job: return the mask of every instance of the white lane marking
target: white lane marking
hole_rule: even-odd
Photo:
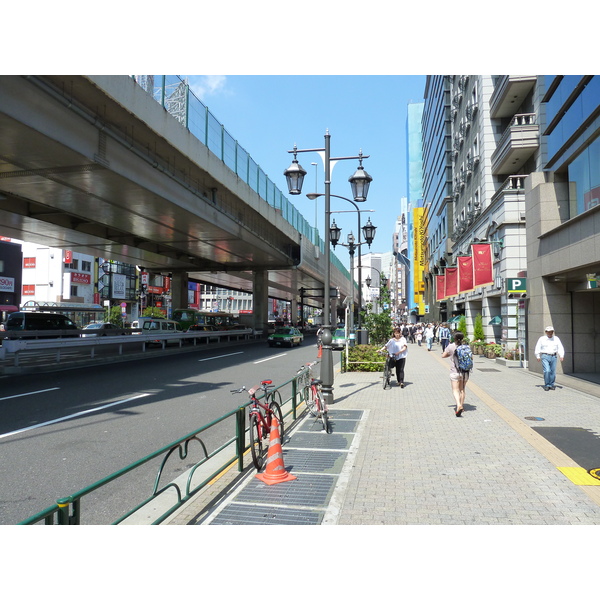
[[[241,350],[240,352],[236,352],[224,355],[216,356],[207,358],[199,359],[199,362],[207,361],[216,359],[223,358],[240,354],[244,354]]]
[[[9,396],[3,397],[0,398],[0,401],[9,399],[14,398],[25,396],[52,391],[58,390],[61,388],[57,387],[53,387],[55,388],[51,388],[40,390],[34,391],[26,393]]]
[[[283,354],[276,355],[268,358],[257,361],[256,361],[252,364],[257,364],[278,358],[279,358],[283,357],[287,355],[287,353],[283,353]]]
[[[5,433],[0,435],[0,439],[11,436],[45,426],[57,423],[95,412],[107,409],[112,407],[118,405],[136,400],[151,395],[146,393],[109,404],[100,406],[95,408],[65,416],[60,418],[41,423],[21,429]]]

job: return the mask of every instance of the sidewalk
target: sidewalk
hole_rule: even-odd
[[[241,476],[230,471],[211,492],[209,510],[206,493],[190,502],[164,524],[236,524],[267,523],[280,524],[461,524],[546,524],[600,524],[600,480],[587,473],[600,468],[600,385],[565,376],[557,378],[557,390],[544,392],[542,377],[477,355],[469,384],[463,417],[455,417],[447,364],[437,343],[432,352],[415,344],[409,346],[404,390],[395,385],[383,391],[380,373],[335,373],[335,403],[329,408],[334,432],[326,436],[310,415],[284,437],[283,453],[285,466],[298,480],[267,486],[255,478],[253,471]]]

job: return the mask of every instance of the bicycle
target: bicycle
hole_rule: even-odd
[[[279,423],[279,431],[280,439],[283,440],[284,432],[284,426],[283,417],[280,405],[275,398],[275,392],[279,396],[278,392],[269,391],[274,387],[271,380],[262,380],[259,385],[253,387],[248,391],[245,386],[235,390],[231,390],[231,393],[240,393],[246,390],[251,400],[249,408],[249,438],[253,464],[258,472],[264,464],[263,451],[263,440],[267,438],[270,434],[272,419],[274,414]],[[259,402],[256,395],[261,389],[263,392],[264,403]]]
[[[326,433],[330,434],[330,428],[328,416],[328,408],[323,396],[321,387],[322,383],[322,379],[316,379],[312,377],[312,367],[318,363],[318,360],[311,363],[308,363],[297,372],[301,374],[299,377],[299,382],[303,380],[304,386],[307,391],[305,402],[308,410],[315,418],[319,418],[322,423],[323,429]]]
[[[378,351],[378,353],[387,355],[384,366],[383,375],[383,382],[382,382],[384,391],[388,387],[390,387],[390,381],[392,373],[393,365],[392,361],[396,361],[393,356],[386,352]]]

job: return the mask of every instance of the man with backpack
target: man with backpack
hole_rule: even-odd
[[[473,359],[471,350],[468,344],[464,344],[464,335],[460,332],[455,332],[453,343],[449,344],[442,355],[442,358],[451,358],[450,363],[450,377],[453,395],[456,402],[456,408],[455,413],[456,417],[460,417],[464,410],[465,390],[469,375],[473,367]]]

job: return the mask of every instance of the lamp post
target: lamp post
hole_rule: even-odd
[[[343,199],[353,204],[356,210],[358,218],[358,243],[355,243],[355,239],[352,232],[348,235],[347,244],[341,243],[339,241],[341,232],[341,228],[337,227],[334,220],[330,228],[330,238],[334,249],[338,243],[344,247],[348,247],[350,256],[351,290],[351,298],[353,298],[354,264],[353,260],[355,249],[358,248],[358,287],[359,293],[358,302],[359,306],[358,319],[359,329],[362,324],[361,314],[362,304],[362,282],[361,271],[362,267],[361,256],[361,247],[365,242],[370,248],[375,236],[376,228],[371,222],[369,217],[367,224],[361,228],[366,242],[360,241],[361,231],[360,212],[374,212],[371,210],[359,210],[355,203],[348,199],[340,196],[334,196]],[[354,212],[352,211],[332,211],[336,213],[347,212]]]
[[[378,269],[377,269],[369,265],[369,269],[377,271],[379,275],[379,289],[381,289],[381,287],[386,285],[388,280],[384,273],[383,275]],[[370,288],[372,279],[370,275],[365,279],[366,286]],[[378,304],[380,304],[379,302],[380,294],[378,297]]]
[[[365,202],[372,177],[365,171],[361,161],[369,156],[363,156],[361,150],[358,156],[332,158],[330,154],[330,133],[327,129],[324,138],[324,148],[319,148],[299,150],[294,144],[294,149],[288,152],[294,154],[294,158],[290,167],[284,171],[290,195],[301,195],[302,186],[306,172],[299,164],[297,158],[297,152],[316,152],[320,154],[323,160],[325,169],[324,183],[325,189],[325,224],[330,223],[331,174],[332,164],[340,160],[359,160],[359,166],[356,172],[349,179],[352,189],[354,200],[358,202]],[[329,228],[325,226],[324,263],[324,307],[323,311],[324,319],[322,341],[322,355],[321,374],[323,395],[327,404],[333,403],[333,362],[331,342],[330,289],[331,285],[330,251]]]

